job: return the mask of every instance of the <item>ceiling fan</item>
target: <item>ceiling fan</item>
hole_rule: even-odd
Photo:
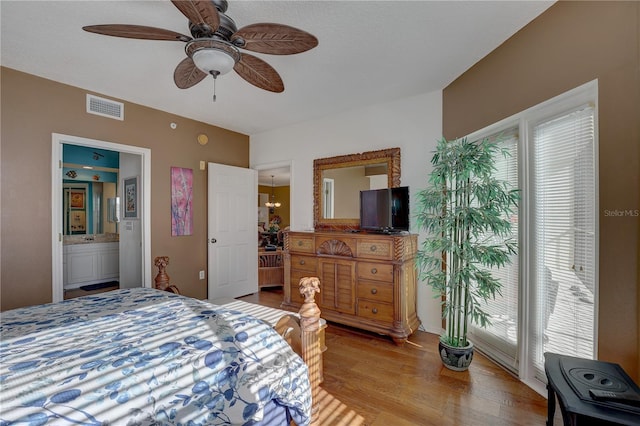
[[[238,30],[234,21],[225,14],[229,3],[225,0],[172,0],[173,5],[189,20],[189,29],[192,37],[169,30],[139,25],[119,24],[111,24],[84,26],[83,30],[99,34],[127,38],[186,42],[185,50],[187,57],[178,64],[174,72],[174,81],[178,88],[187,89],[202,81],[209,74],[214,78],[214,94],[213,98],[215,102],[215,78],[233,70],[248,82],[262,89],[278,93],[284,91],[284,85],[280,76],[272,66],[257,57],[240,51],[240,49],[269,54],[284,55],[300,53],[311,49],[318,45],[317,37],[302,30],[286,25],[271,23],[259,23],[248,25]]]

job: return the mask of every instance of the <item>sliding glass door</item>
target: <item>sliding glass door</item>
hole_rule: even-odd
[[[519,271],[520,263],[518,254],[513,254],[511,258],[511,263],[500,268],[491,268],[491,273],[501,281],[502,289],[493,301],[481,302],[481,309],[491,315],[491,325],[485,328],[471,327],[471,338],[478,347],[489,352],[491,356],[513,372],[517,371],[516,361],[517,357],[519,325],[519,299],[520,292]],[[495,158],[496,172],[496,177],[509,185],[509,189],[519,188],[518,169],[518,158],[519,130],[517,126],[505,129],[486,137],[492,140],[498,140],[501,147],[504,151],[504,155],[500,154]],[[519,233],[519,215],[517,211],[508,218],[512,226],[512,233],[511,238],[518,239]]]
[[[544,379],[544,352],[553,352],[585,358],[595,358],[594,339],[596,288],[596,255],[595,202],[596,198],[595,167],[595,108],[587,104],[563,113],[558,116],[531,124],[532,141],[531,148],[533,166],[531,170],[531,191],[529,198],[531,205],[531,292],[535,301],[531,314],[530,338],[533,343],[527,355],[533,368],[532,375],[539,379]]]
[[[506,120],[471,137],[478,140],[485,137],[499,138],[511,155],[497,160],[497,172],[500,178],[522,191],[518,215],[511,218],[514,234],[519,240],[519,252],[508,266],[492,271],[502,282],[502,291],[495,301],[489,301],[483,308],[492,315],[492,325],[484,329],[472,327],[472,338],[478,348],[515,373],[539,392],[544,392],[544,352],[551,352],[586,358],[596,358],[596,313],[598,297],[597,274],[597,107],[597,84],[593,82]]]

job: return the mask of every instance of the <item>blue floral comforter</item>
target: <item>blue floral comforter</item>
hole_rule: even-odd
[[[253,424],[262,419],[264,406],[272,400],[288,408],[297,424],[306,425],[310,421],[311,395],[307,367],[271,327],[255,317],[229,310],[198,300],[148,288],[126,289],[54,303],[2,312],[0,327],[0,425],[19,423],[36,425],[51,424],[105,425],[109,424],[190,425]]]

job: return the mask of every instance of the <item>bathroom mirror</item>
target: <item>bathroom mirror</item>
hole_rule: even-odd
[[[117,233],[117,221],[113,220],[113,216],[108,209],[110,199],[116,197],[116,183],[110,182],[87,182],[80,181],[76,182],[63,184],[63,227],[64,235],[85,235],[94,234]]]
[[[334,230],[359,229],[359,192],[363,190],[396,187],[400,186],[400,148],[390,148],[382,150],[318,159],[314,160],[314,229],[319,230],[336,229]]]
[[[63,233],[67,236],[77,235],[82,236],[107,234],[112,235],[118,233],[118,223],[108,206],[114,207],[114,202],[109,200],[118,197],[119,167],[119,152],[93,147],[68,144],[62,144],[63,208]]]

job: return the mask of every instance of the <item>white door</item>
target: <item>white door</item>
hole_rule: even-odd
[[[258,291],[257,272],[258,238],[257,233],[257,174],[255,170],[212,163],[208,163],[208,299],[227,297],[234,298]]]

